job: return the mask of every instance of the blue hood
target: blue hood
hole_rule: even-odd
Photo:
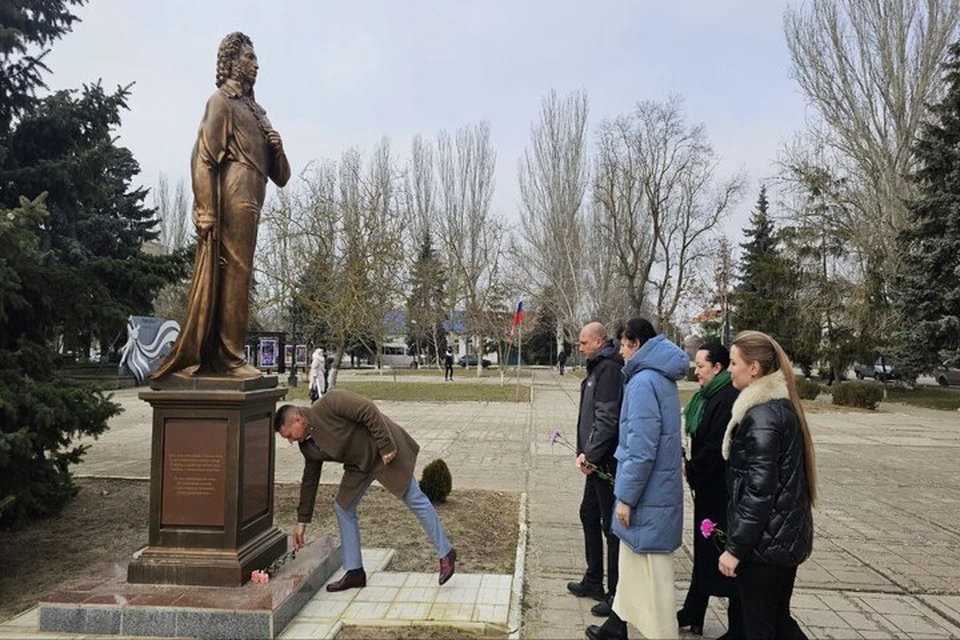
[[[655,370],[668,379],[676,381],[683,379],[687,374],[689,367],[689,358],[683,350],[667,339],[664,335],[660,334],[647,341],[631,359],[623,366],[623,374],[627,381],[640,370],[647,369]]]

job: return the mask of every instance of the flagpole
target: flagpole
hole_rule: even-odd
[[[514,331],[516,331],[518,335],[518,339],[517,374],[517,393],[519,393],[520,377],[520,371],[522,351],[522,332],[523,310],[523,303],[522,298],[518,303],[512,324],[510,338],[512,342]]]
[[[520,369],[521,365],[522,345],[522,319],[518,327],[518,350],[517,373],[517,384],[518,390],[520,385]]]

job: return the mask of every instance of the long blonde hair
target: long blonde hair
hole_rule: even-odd
[[[782,348],[776,340],[767,334],[757,331],[741,331],[735,338],[731,346],[736,346],[745,362],[757,362],[764,376],[778,370],[782,372],[787,385],[790,401],[798,418],[804,443],[805,465],[808,493],[811,504],[815,504],[817,497],[815,459],[814,447],[805,414],[797,392],[792,364]]]

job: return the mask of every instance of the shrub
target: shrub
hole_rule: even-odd
[[[448,467],[443,459],[435,459],[423,469],[422,476],[419,483],[422,490],[432,503],[440,503],[445,502],[452,490],[452,476]]]
[[[815,400],[822,390],[821,386],[817,381],[798,376],[795,380],[798,394],[801,399],[810,400]]]
[[[851,382],[834,385],[833,390],[833,404],[863,408],[874,410],[884,397],[884,392],[883,387],[877,385],[862,383]]]

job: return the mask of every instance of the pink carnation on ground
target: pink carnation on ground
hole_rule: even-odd
[[[704,538],[709,538],[713,534],[716,529],[717,525],[712,520],[708,519],[704,519],[701,523],[700,528],[700,532]]]
[[[261,584],[266,584],[269,580],[269,575],[265,572],[260,570],[256,570],[251,573],[251,582]]]

